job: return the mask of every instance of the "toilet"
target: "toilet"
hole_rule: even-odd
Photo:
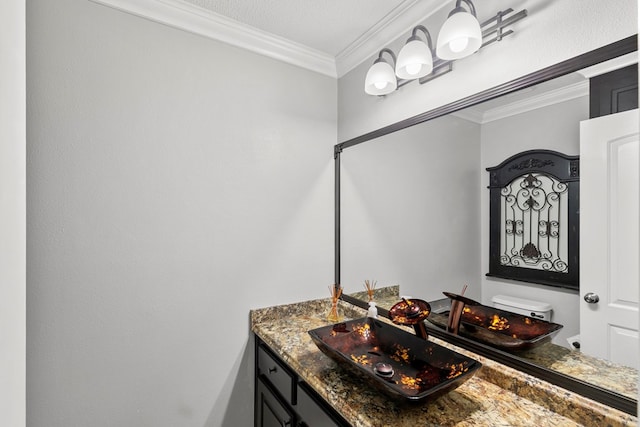
[[[552,310],[552,306],[548,303],[511,296],[499,295],[494,295],[492,299],[493,306],[498,309],[507,311],[547,321],[551,321]]]

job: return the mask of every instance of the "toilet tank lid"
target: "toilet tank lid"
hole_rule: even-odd
[[[542,312],[550,311],[553,307],[548,303],[537,301],[521,298],[511,296],[499,295],[495,295],[492,299],[493,304],[500,304],[504,305],[533,311]]]

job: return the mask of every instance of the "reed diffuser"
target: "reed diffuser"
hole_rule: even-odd
[[[328,315],[327,320],[331,322],[339,322],[342,320],[342,316],[338,312],[337,302],[340,297],[342,293],[342,287],[339,285],[329,285],[329,289],[331,296],[331,307]]]
[[[376,286],[377,282],[375,281],[365,280],[364,282],[364,286],[367,292],[369,300],[369,302],[373,302],[374,293]]]

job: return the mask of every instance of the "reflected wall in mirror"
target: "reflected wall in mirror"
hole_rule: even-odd
[[[377,279],[378,286],[399,285],[401,294],[431,301],[441,299],[443,291],[458,293],[465,283],[469,285],[466,295],[489,306],[494,295],[507,295],[550,303],[553,308],[552,321],[564,326],[553,342],[540,351],[512,356],[543,369],[561,373],[631,399],[637,399],[637,370],[595,361],[579,353],[570,343],[579,341],[580,327],[579,313],[581,297],[576,291],[486,277],[489,245],[489,197],[487,168],[517,153],[533,149],[548,149],[571,155],[580,154],[580,122],[589,118],[589,79],[579,72],[570,73],[469,108],[385,134],[362,144],[350,146],[338,158],[340,170],[339,277],[346,293],[361,291],[364,278]],[[574,364],[595,363],[608,374],[595,377],[583,376]],[[635,53],[621,63],[637,61]],[[590,231],[581,229],[582,236]]]
[[[488,270],[489,212],[488,168],[515,154],[532,149],[548,149],[571,155],[579,154],[579,122],[589,117],[588,82],[582,75],[575,73],[502,98],[408,128],[351,148],[341,156],[342,256],[342,284],[347,292],[368,277],[375,277],[380,285],[398,284],[403,294],[429,300],[443,298],[442,291],[457,292],[466,284],[470,285],[465,295],[490,306],[492,295],[503,294],[552,303],[554,310],[553,321],[564,325],[563,331],[554,339],[557,344],[567,346],[566,339],[579,333],[578,314],[579,300],[577,292],[484,277]],[[548,105],[536,104],[534,98],[545,99]]]
[[[480,125],[455,116],[447,116],[397,132],[367,144],[362,144],[343,154],[341,183],[342,199],[342,282],[347,290],[362,282],[364,278],[373,277],[381,284],[399,283],[403,293],[426,299],[442,298],[442,290],[458,290],[465,283],[477,282],[480,259],[479,171],[480,147],[477,141],[480,136]],[[477,286],[470,290],[470,296],[480,296],[480,290]]]

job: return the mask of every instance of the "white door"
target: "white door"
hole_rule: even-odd
[[[581,122],[580,129],[580,200],[580,324],[581,350],[585,353],[621,364],[638,368],[639,350],[638,326],[639,322],[640,265],[640,202],[640,154],[638,109]]]

